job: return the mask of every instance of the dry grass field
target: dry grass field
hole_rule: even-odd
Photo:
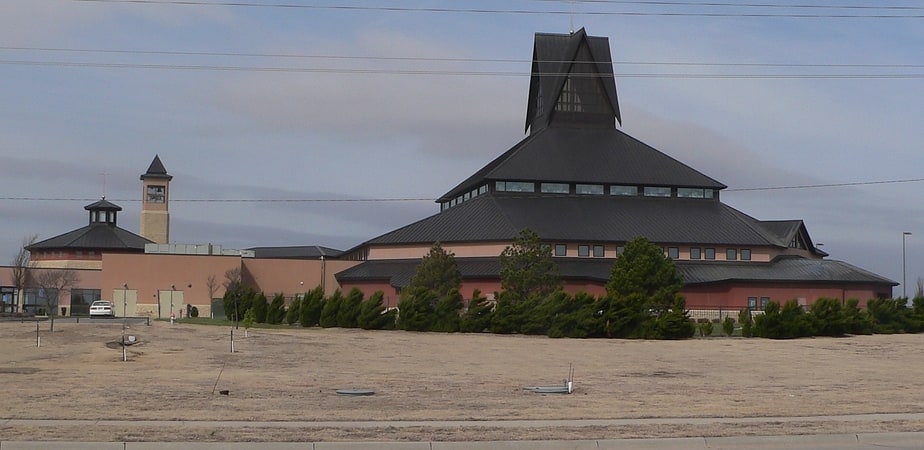
[[[333,329],[252,329],[245,338],[243,327],[235,333],[236,353],[230,353],[229,328],[156,322],[127,329],[141,342],[128,348],[128,362],[122,362],[119,320],[98,324],[56,322],[54,334],[41,322],[42,347],[36,348],[35,323],[0,322],[0,419],[49,419],[209,421],[344,421],[574,419],[809,416],[924,411],[924,335],[866,336],[775,341],[759,339],[711,338],[682,341],[579,340],[525,336],[419,333]],[[769,420],[757,423],[704,425],[662,424],[579,427],[390,427],[354,429],[347,427],[213,427],[184,423],[175,425],[22,427],[0,426],[0,440],[55,439],[119,441],[152,440],[273,441],[388,440],[610,439],[614,438],[839,432],[921,431],[921,421],[784,422]],[[523,390],[523,386],[559,384],[571,365],[575,368],[575,392],[571,395],[540,395]],[[368,388],[377,393],[367,397],[341,397],[333,391],[342,388]]]

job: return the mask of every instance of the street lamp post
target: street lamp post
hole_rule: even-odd
[[[175,289],[175,285],[171,285],[170,300],[170,319],[172,325],[173,323],[174,319],[175,315],[174,317],[173,293]]]
[[[127,317],[127,303],[126,296],[128,287],[126,282],[124,285],[123,283],[123,318]]]
[[[906,237],[913,234],[910,232],[904,231],[902,234],[902,278],[903,296],[907,303],[906,275],[906,254],[905,247]]]

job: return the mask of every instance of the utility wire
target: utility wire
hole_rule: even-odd
[[[377,12],[387,11],[392,12],[457,13],[482,14],[554,15],[615,16],[656,16],[679,17],[782,18],[864,19],[924,19],[924,14],[869,14],[791,13],[732,13],[710,12],[659,12],[637,11],[586,11],[576,12],[568,10],[504,9],[476,8],[403,7],[391,6],[325,5],[310,5],[291,3],[259,3],[239,1],[216,1],[212,2],[191,0],[69,0],[74,2],[93,3],[109,3],[196,6],[212,6],[322,10],[358,11]],[[735,7],[740,5],[720,3],[715,4],[701,3],[685,3],[677,2],[649,3],[636,2],[637,5],[693,6],[706,7],[714,6]],[[767,5],[749,4],[740,6],[751,7],[772,7]],[[908,7],[907,11],[918,11]]]
[[[321,59],[359,61],[403,61],[441,62],[516,63],[514,64],[531,63],[532,59],[452,58],[431,57],[371,56],[358,56],[315,54],[224,52],[206,51],[182,51],[160,50],[70,48],[50,47],[25,47],[0,45],[0,50],[41,52],[121,54],[175,56],[201,56],[255,58],[310,59]],[[746,63],[724,62],[662,61],[644,61],[619,60],[611,62],[615,65],[687,66],[694,67],[755,67],[780,68],[924,68],[924,64],[865,64],[849,63],[845,64],[827,63]],[[543,63],[599,64],[594,62],[554,60],[539,60]]]
[[[404,69],[360,69],[338,68],[311,68],[256,66],[202,65],[135,63],[113,63],[0,59],[0,65],[84,68],[164,70],[221,71],[251,72],[309,73],[350,74],[470,76],[523,77],[531,73],[515,71],[479,71]],[[672,79],[919,79],[924,78],[924,73],[839,73],[777,74],[743,73],[733,74],[677,73],[621,73],[617,75],[589,73],[544,73],[539,76],[552,77],[560,76],[583,77],[653,78]]]
[[[171,199],[171,202],[188,203],[364,203],[437,201],[433,198],[413,197],[399,198],[319,199],[315,198],[297,199]],[[817,184],[773,186],[725,189],[724,192],[744,192],[807,189],[893,184],[924,182],[924,178],[904,179]],[[95,201],[99,198],[55,197],[0,197],[0,201]],[[107,199],[111,201],[124,202],[140,202],[140,199]]]

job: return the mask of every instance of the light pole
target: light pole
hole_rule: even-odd
[[[123,283],[123,318],[127,317],[127,303],[126,296],[128,287],[126,282],[124,285]]]
[[[170,302],[170,317],[171,323],[172,325],[174,320],[173,299],[173,293],[175,289],[175,285],[171,285]]]
[[[906,275],[906,254],[905,247],[906,237],[913,234],[910,232],[904,231],[902,234],[902,278],[903,296],[907,303]]]

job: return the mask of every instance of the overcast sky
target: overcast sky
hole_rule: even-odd
[[[924,8],[917,2],[888,2],[912,8],[881,8],[876,0],[766,0],[785,7],[718,6],[687,0],[672,2],[499,0],[491,1],[341,1],[271,0],[175,2],[164,0],[1,0],[0,17],[0,264],[10,262],[24,236],[37,233],[42,240],[86,225],[85,206],[103,195],[123,207],[119,226],[138,233],[142,174],[157,154],[172,176],[171,240],[177,243],[213,243],[228,247],[320,245],[344,249],[439,211],[435,199],[523,138],[534,32],[567,33],[572,26],[610,39],[623,122],[621,129],[729,186],[721,200],[760,220],[803,219],[812,238],[831,256],[902,282],[902,231],[912,231],[906,243],[909,295],[924,272],[924,182],[878,182],[924,179]],[[867,184],[786,190],[757,188],[847,183]]]

